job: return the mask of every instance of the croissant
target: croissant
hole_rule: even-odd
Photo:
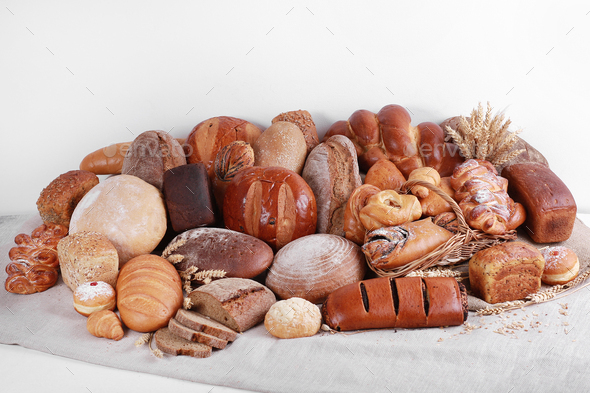
[[[118,316],[112,310],[103,310],[92,313],[88,318],[87,323],[87,331],[96,337],[112,339],[116,341],[120,340],[124,335],[122,324]]]
[[[422,167],[416,169],[411,172],[408,178],[408,181],[413,180],[421,180],[429,183],[439,188],[441,182],[441,178],[438,172],[434,168],[428,167]],[[422,186],[416,186],[411,189],[412,194],[420,198],[426,198],[429,194],[429,190]]]
[[[359,245],[362,245],[364,241],[366,230],[361,221],[359,215],[361,209],[365,207],[370,197],[380,192],[379,188],[370,184],[364,184],[354,189],[348,200],[344,214],[344,230],[346,239],[347,239]]]
[[[524,207],[519,203],[515,203],[509,196],[507,192],[507,180],[497,175],[495,168],[488,161],[471,159],[456,168],[451,179],[451,184],[455,191],[455,198],[458,202],[467,222],[472,228],[481,230],[491,235],[501,235],[516,228],[524,222],[526,215]]]
[[[392,190],[383,190],[369,198],[366,205],[360,210],[359,215],[360,221],[367,230],[372,230],[383,227],[399,225],[407,222],[416,220],[421,217],[422,213],[421,207],[417,198],[412,195],[399,194]]]

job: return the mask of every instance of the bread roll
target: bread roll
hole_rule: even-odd
[[[317,232],[344,236],[344,214],[347,202],[353,190],[362,184],[359,172],[356,151],[352,142],[346,137],[339,135],[335,135],[317,146],[308,156],[302,174],[303,178],[311,188],[315,196],[317,208]]]
[[[129,175],[119,175],[105,180],[91,190],[80,202],[73,213],[70,228],[70,233],[85,231],[98,232],[106,236],[116,248],[118,253],[120,266],[135,256],[147,254],[153,251],[166,233],[167,223],[166,209],[162,195],[158,189],[137,177]]]
[[[81,284],[74,290],[73,297],[73,305],[75,310],[82,315],[87,317],[91,314],[99,311],[106,310],[114,311],[116,304],[116,293],[113,287],[108,283],[101,281],[94,281]]]
[[[299,110],[295,111],[291,111],[280,114],[271,120],[273,124],[280,121],[286,121],[295,124],[302,132],[305,140],[308,154],[319,144],[319,140],[315,124],[310,113],[305,110]]]
[[[347,202],[346,209],[344,215],[344,230],[346,239],[352,241],[358,245],[362,245],[364,243],[365,235],[367,231],[360,219],[360,212],[366,205],[371,197],[381,191],[378,187],[370,184],[363,184],[352,192]]]
[[[418,200],[414,195],[400,194],[392,190],[383,190],[368,198],[366,205],[359,211],[359,218],[364,227],[368,231],[383,227],[398,225],[419,219],[422,214],[421,206]]]
[[[307,154],[307,146],[302,132],[295,124],[288,122],[276,122],[264,131],[252,146],[254,151],[256,166],[271,167],[282,167],[300,174],[303,168]]]
[[[60,175],[50,183],[47,187],[43,189],[37,201],[37,208],[42,219],[45,224],[53,223],[69,227],[71,217],[77,204],[87,192],[99,183],[98,177],[91,172],[79,170],[72,170]]]
[[[575,279],[578,275],[580,267],[579,260],[575,252],[568,248],[561,246],[555,246],[553,247],[548,247],[542,250],[542,254],[545,261],[545,265],[541,279],[544,284],[551,285],[563,285]]]
[[[82,231],[68,235],[60,241],[57,247],[60,268],[64,283],[74,292],[79,285],[93,281],[103,281],[114,287],[116,283],[119,270],[119,260],[117,250],[104,234],[93,232]]]
[[[383,158],[376,161],[368,170],[365,177],[364,184],[370,184],[375,186],[381,190],[400,190],[402,186],[406,181],[405,177],[399,170],[393,162],[385,158]]]
[[[155,255],[144,255],[131,259],[121,270],[117,282],[117,306],[124,324],[131,329],[140,332],[151,332],[168,325],[169,320],[174,316],[178,309],[182,306],[183,298],[181,279],[175,268],[166,260]]]
[[[325,300],[326,296],[338,288],[353,282],[359,281],[364,277],[366,270],[366,263],[359,246],[339,236],[327,234],[314,234],[297,239],[290,243],[277,252],[266,279],[266,285],[282,299],[287,299],[293,297],[299,297],[314,303],[320,303]]]
[[[311,302],[301,298],[294,297],[289,299],[279,301],[272,305],[265,317],[264,323],[265,327],[270,334],[278,338],[282,338],[286,339],[293,338],[309,337],[314,335],[320,330],[322,318],[319,308]]]

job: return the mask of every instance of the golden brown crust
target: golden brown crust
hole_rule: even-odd
[[[88,332],[97,337],[111,339],[117,341],[123,338],[124,334],[121,321],[117,315],[111,310],[102,310],[93,313],[88,317],[87,324],[87,328]]]
[[[366,205],[370,197],[380,192],[379,188],[370,184],[363,184],[355,189],[351,194],[347,202],[346,209],[344,213],[344,227],[345,237],[350,240],[359,245],[363,245],[365,237],[366,230],[360,219],[360,212]]]
[[[400,194],[392,190],[384,190],[368,198],[366,205],[359,211],[359,218],[365,229],[371,231],[379,228],[398,225],[419,219],[422,214],[421,206],[418,200],[414,195]]]
[[[273,124],[279,121],[286,121],[294,124],[302,131],[306,144],[308,154],[320,143],[315,124],[310,113],[305,110],[298,110],[296,111],[291,111],[279,114],[271,120]]]
[[[454,212],[450,204],[437,194],[431,191],[426,198],[419,198],[420,203],[422,208],[422,212],[423,216],[431,216],[433,217],[445,212]],[[454,199],[455,195],[455,191],[450,184],[450,177],[442,177],[439,187],[441,190]]]
[[[406,181],[406,179],[393,162],[385,158],[383,158],[376,161],[368,170],[365,177],[364,184],[370,184],[375,186],[382,190],[400,190],[402,186]]]

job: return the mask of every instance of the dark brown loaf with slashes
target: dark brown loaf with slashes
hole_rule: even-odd
[[[412,328],[460,325],[467,319],[468,310],[466,288],[453,277],[406,277],[398,278],[382,277],[362,281],[342,287],[330,294],[322,306],[322,315],[325,322],[330,328],[339,331],[386,328]]]

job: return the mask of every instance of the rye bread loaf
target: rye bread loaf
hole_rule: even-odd
[[[303,179],[309,184],[316,198],[317,212],[317,232],[345,236],[344,227],[344,214],[347,202],[353,190],[362,184],[358,164],[356,149],[350,139],[342,135],[335,135],[313,149],[306,161],[302,174]]]
[[[182,309],[179,309],[174,319],[183,325],[197,331],[200,331],[227,341],[234,341],[237,337],[237,332],[220,323],[194,311]]]
[[[270,308],[276,301],[274,293],[263,285],[253,280],[237,278],[225,278],[202,286],[191,292],[188,296],[191,303],[191,309],[215,320],[238,332],[243,332],[263,321],[266,314]]]
[[[273,260],[273,251],[265,242],[252,236],[240,232],[219,228],[197,228],[184,232],[173,239],[163,252],[162,257],[174,264],[177,270],[184,271],[193,266],[199,271],[214,270],[223,270],[226,277],[253,278],[262,273],[269,267]]]
[[[207,345],[214,348],[221,349],[225,348],[228,342],[227,341],[200,331],[195,330],[183,325],[173,318],[169,322],[168,327],[171,333],[185,339]]]
[[[206,345],[181,338],[170,332],[167,326],[156,331],[154,337],[157,348],[166,353],[173,355],[185,355],[200,358],[205,358],[211,356],[212,348]]]

